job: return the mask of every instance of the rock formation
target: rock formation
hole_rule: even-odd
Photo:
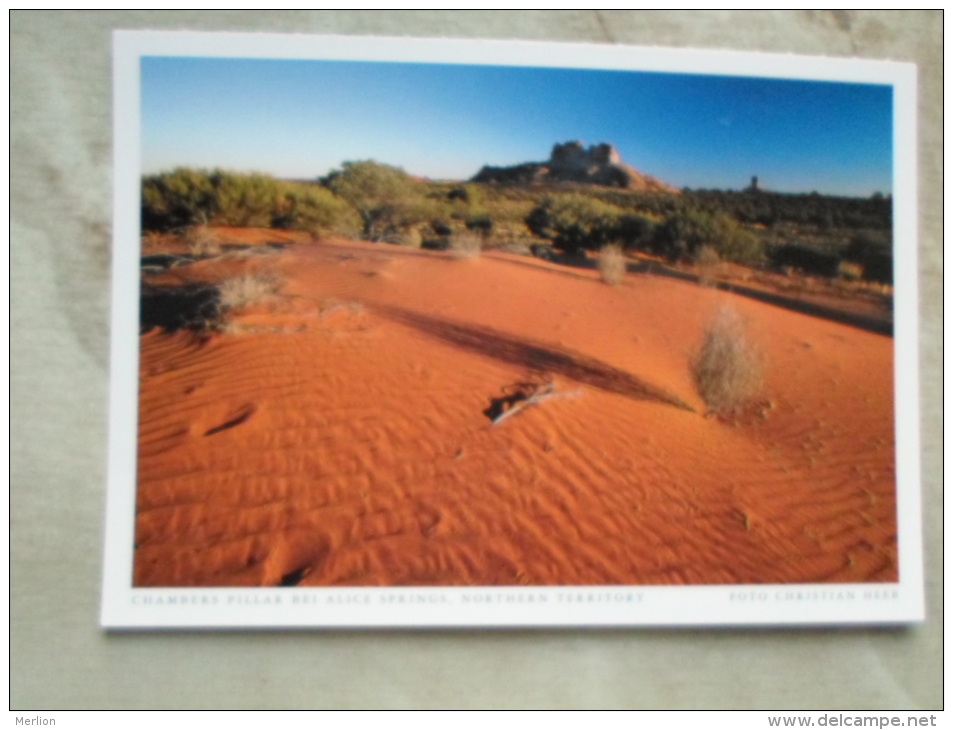
[[[472,178],[472,182],[518,184],[571,182],[652,192],[679,192],[675,188],[642,173],[623,162],[618,152],[612,145],[603,143],[586,147],[580,141],[572,141],[564,144],[554,144],[549,161],[537,163],[525,163],[508,167],[498,167],[484,166],[477,175]]]

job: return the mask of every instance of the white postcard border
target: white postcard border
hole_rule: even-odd
[[[924,619],[920,489],[917,266],[916,67],[909,63],[759,53],[516,41],[218,33],[117,31],[114,35],[114,216],[109,462],[101,625],[110,629],[138,628],[551,627],[789,625],[903,623]],[[899,582],[879,584],[741,585],[672,587],[639,586],[332,588],[133,588],[131,584],[135,517],[138,360],[140,129],[139,60],[149,55],[170,56],[382,61],[608,69],[891,84],[894,91],[894,181],[894,192],[895,300],[894,323]]]

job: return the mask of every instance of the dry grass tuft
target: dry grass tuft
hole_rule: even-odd
[[[222,247],[217,235],[206,225],[200,225],[192,226],[185,231],[184,240],[190,254],[197,257],[216,256],[222,253]]]
[[[694,257],[694,262],[698,272],[698,281],[701,286],[711,287],[715,284],[721,265],[721,258],[714,246],[704,245],[699,248]]]
[[[763,361],[760,349],[752,342],[744,322],[736,311],[728,307],[722,307],[715,316],[705,331],[699,348],[692,360],[691,366],[693,378],[700,394],[708,406],[711,413],[724,414],[743,406],[759,393],[762,385]]]
[[[451,239],[449,248],[452,255],[457,258],[466,259],[478,258],[482,253],[483,242],[482,238],[479,234],[468,231],[454,234]]]
[[[423,245],[423,237],[419,229],[415,227],[412,227],[395,234],[393,242],[401,246],[418,249]]]
[[[598,255],[598,267],[602,280],[611,285],[615,286],[621,283],[625,275],[627,268],[626,258],[621,247],[616,244],[609,244],[601,248]]]
[[[275,293],[281,288],[282,282],[278,277],[270,274],[256,273],[258,274],[246,274],[224,280],[219,285],[219,307],[223,312],[255,304]]]

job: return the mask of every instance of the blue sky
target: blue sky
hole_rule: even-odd
[[[265,172],[283,177],[315,179],[348,160],[374,159],[434,179],[467,179],[484,164],[500,166],[547,159],[552,145],[572,140],[613,143],[629,165],[679,187],[744,188],[754,174],[771,190],[865,196],[892,191],[892,90],[888,85],[837,83],[617,71],[361,62],[148,57],[142,59],[142,137],[144,173],[153,173],[184,166]]]

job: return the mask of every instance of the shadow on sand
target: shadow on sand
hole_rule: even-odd
[[[173,287],[157,287],[144,285],[141,292],[140,307],[140,333],[158,327],[170,332],[182,329],[201,329],[217,317],[219,310],[219,292],[216,286],[204,285],[189,285]]]
[[[821,318],[862,329],[872,333],[893,336],[893,324],[890,319],[850,312],[803,300],[748,287],[716,281],[712,286],[717,289],[735,294],[800,313]],[[629,263],[629,271],[652,274],[697,283],[700,279],[696,275],[675,270],[655,262]]]
[[[395,307],[378,305],[372,309],[380,315],[457,347],[510,364],[534,371],[565,377],[589,386],[637,400],[658,402],[691,412],[697,411],[676,396],[643,380],[628,372],[581,353],[555,347],[551,345],[515,337],[491,328],[459,323]]]
[[[753,288],[724,282],[716,282],[711,285],[717,289],[742,296],[800,313],[825,319],[857,328],[877,334],[889,336],[893,336],[893,322],[889,316],[881,317],[856,313]],[[697,275],[677,270],[658,262],[650,261],[628,262],[628,271],[666,277],[697,284],[700,280]],[[597,269],[597,260],[576,256],[556,254],[551,256],[537,257],[564,268],[566,272]],[[510,259],[511,262],[533,267],[533,264]],[[575,276],[582,276],[576,272]]]

